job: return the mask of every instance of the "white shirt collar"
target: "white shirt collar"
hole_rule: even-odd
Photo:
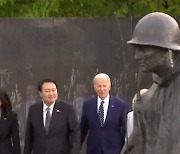
[[[49,106],[48,106],[44,103],[44,100],[43,102],[43,112],[45,112],[47,108],[49,107],[51,112],[52,112],[55,104],[55,102],[54,102]]]
[[[97,101],[99,105],[102,101],[104,101],[104,104],[109,104],[109,100],[110,96],[109,93],[106,98],[103,100],[102,99],[98,96],[97,100],[98,99]]]
[[[44,100],[43,102],[43,117],[44,127],[45,125],[45,120],[48,106],[44,103]],[[50,110],[50,114],[52,117],[53,110],[55,103],[56,102],[52,103],[49,107],[50,109],[49,112]]]

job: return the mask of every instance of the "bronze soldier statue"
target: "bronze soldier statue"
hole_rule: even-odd
[[[136,154],[180,154],[180,30],[178,24],[175,19],[165,13],[155,12],[146,15],[137,23],[131,40],[127,42],[135,47],[135,58],[138,62],[140,69],[144,72],[153,72],[153,83],[149,90],[141,97],[141,101],[136,104],[134,111],[134,131],[128,143],[128,147],[121,153]]]

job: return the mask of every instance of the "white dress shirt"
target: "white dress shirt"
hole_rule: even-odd
[[[128,113],[127,118],[127,137],[129,138],[131,135],[133,131],[133,111],[132,111]]]
[[[109,99],[110,97],[108,93],[108,96],[103,100],[102,99],[98,97],[97,100],[97,114],[99,112],[99,108],[101,104],[101,102],[104,101],[103,105],[104,109],[104,124],[105,122],[108,110],[109,103]]]
[[[43,102],[43,121],[45,127],[45,125],[46,115],[48,106]],[[50,115],[52,116],[52,114],[55,102],[53,104],[49,106]]]

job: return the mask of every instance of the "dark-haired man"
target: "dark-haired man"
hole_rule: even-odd
[[[51,79],[47,78],[39,81],[38,87],[39,93],[42,99],[42,101],[31,106],[29,110],[26,131],[24,151],[24,154],[31,154],[33,151],[33,154],[79,154],[79,128],[77,120],[75,114],[74,110],[67,104],[63,102],[57,100],[58,98],[58,87],[56,82]]]

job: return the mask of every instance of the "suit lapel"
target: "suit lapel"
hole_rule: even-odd
[[[100,128],[101,126],[98,113],[98,109],[97,105],[98,101],[97,97],[95,97],[92,104],[90,104],[92,107],[92,113],[94,117],[94,118],[99,126]]]
[[[98,110],[97,105],[98,101],[97,103],[97,97],[96,97],[93,104],[93,109],[94,113],[93,113],[95,116],[95,118],[98,122],[101,128],[101,125],[99,119]]]
[[[110,98],[107,112],[106,119],[104,124],[105,126],[108,122],[108,120],[109,122],[113,114],[113,109],[115,108],[115,104],[114,100],[110,94]]]
[[[63,109],[61,107],[61,103],[59,102],[55,102],[53,110],[51,119],[49,127],[48,134],[51,132],[52,132],[54,125],[56,125],[57,121],[56,122],[56,117],[60,115],[61,113],[60,114],[60,109]]]
[[[43,130],[43,133],[46,134],[44,126],[43,113],[43,101],[39,106],[38,114],[39,112],[40,114],[40,116],[36,118],[40,118],[39,119],[41,130]]]

